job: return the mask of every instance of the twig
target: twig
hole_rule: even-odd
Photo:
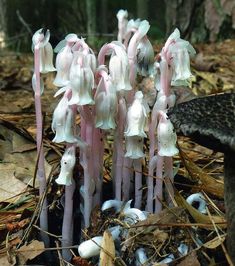
[[[220,241],[220,243],[226,258],[228,263],[230,266],[234,266],[234,265],[224,245],[220,235],[218,231],[218,229],[215,222],[214,221],[212,217],[208,208],[206,207],[207,212],[210,219],[214,227],[216,233]]]
[[[29,24],[27,24],[21,15],[19,10],[16,10],[16,13],[19,20],[29,33],[31,35],[33,35],[32,31],[29,26]]]

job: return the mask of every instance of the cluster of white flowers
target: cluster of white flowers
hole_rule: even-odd
[[[54,50],[57,54],[55,68],[53,64],[53,51],[49,41],[50,35],[49,31],[38,30],[33,37],[33,49],[35,53],[35,72],[32,78],[32,86],[38,99],[44,88],[43,81],[40,77],[40,73],[46,73],[52,71],[57,71],[53,84],[59,88],[54,97],[62,96],[53,114],[52,129],[55,134],[53,141],[57,143],[66,143],[66,148],[60,163],[60,172],[56,181],[59,184],[68,186],[72,185],[73,172],[76,162],[76,146],[81,147],[79,161],[83,168],[84,184],[80,186],[80,193],[84,200],[81,204],[81,211],[84,217],[85,226],[89,226],[90,214],[93,206],[102,202],[95,202],[95,193],[101,193],[96,198],[100,201],[102,190],[103,175],[102,177],[104,146],[103,139],[105,130],[115,130],[113,165],[114,169],[115,195],[116,200],[105,202],[102,208],[104,210],[111,205],[123,214],[125,223],[132,224],[147,218],[146,213],[140,210],[142,195],[142,159],[145,155],[144,150],[144,138],[148,138],[145,130],[149,130],[150,147],[149,166],[148,194],[146,210],[153,212],[153,199],[162,199],[162,182],[153,181],[153,176],[155,169],[158,180],[164,178],[163,171],[163,166],[165,162],[164,171],[173,175],[173,171],[169,171],[170,164],[164,161],[177,154],[176,141],[176,134],[170,121],[167,116],[167,109],[175,105],[175,95],[170,92],[171,86],[187,85],[192,75],[190,69],[190,56],[195,54],[193,47],[186,41],[181,39],[178,28],[171,34],[161,51],[159,62],[154,62],[154,50],[147,36],[150,26],[147,20],[128,20],[128,11],[120,10],[117,15],[119,31],[118,40],[104,45],[100,50],[97,58],[84,40],[73,33],[69,34],[58,44]],[[142,91],[135,88],[137,74],[144,77],[152,75],[155,79],[155,88],[158,93],[155,104],[151,100],[151,107],[146,101]],[[79,245],[79,255],[88,258],[99,254],[102,236],[98,236]],[[134,166],[135,178],[135,208],[131,208],[131,200],[123,206],[121,199],[129,199],[130,181],[132,173],[127,169]],[[136,253],[136,266],[146,262],[147,258],[144,250],[140,248]],[[110,229],[113,238],[117,239],[120,234],[120,226]],[[81,117],[80,133],[76,124],[76,117],[79,112]],[[148,126],[148,118],[152,104],[151,121]],[[39,150],[42,139],[36,142]],[[161,208],[155,204],[155,210],[161,210]],[[63,235],[63,239],[71,237]],[[154,188],[153,182],[159,187]],[[40,106],[40,100],[35,106]],[[156,146],[157,142],[157,154],[155,154]],[[70,208],[70,217],[72,212]]]

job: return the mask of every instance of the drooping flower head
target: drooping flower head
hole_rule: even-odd
[[[116,16],[117,16],[118,22],[118,41],[123,42],[126,31],[126,29],[128,21],[127,18],[128,20],[128,14],[127,10],[120,9],[122,10],[119,10]]]
[[[112,83],[110,75],[108,75],[108,71],[106,67],[104,66],[100,66],[97,71],[95,75],[99,77],[99,84],[98,84],[95,96],[95,112],[96,116],[95,119],[96,127],[103,129],[113,129],[116,127],[115,118],[117,110],[117,100],[116,91]]]
[[[58,93],[57,91],[56,96],[65,91],[65,92],[62,98],[55,109],[53,114],[52,127],[53,132],[57,134],[55,136],[53,140],[53,141],[57,143],[65,142],[70,143],[77,143],[77,144],[81,142],[79,138],[74,136],[75,130],[75,119],[73,107],[69,106],[69,101],[72,92],[70,86],[62,88]]]
[[[66,86],[69,82],[69,73],[73,58],[73,54],[72,49],[73,45],[77,42],[78,38],[76,34],[69,34],[64,38],[66,39],[62,41],[56,46],[55,50],[59,52],[58,53],[56,59],[56,64],[57,74],[53,83],[57,86],[60,87]]]
[[[153,70],[154,58],[154,51],[152,45],[146,35],[140,41],[137,47],[137,71],[140,75],[144,76],[148,76],[152,74]]]
[[[171,84],[174,86],[184,85],[188,85],[188,80],[192,75],[190,69],[190,56],[192,56],[196,54],[195,50],[189,42],[184,40],[180,38],[180,33],[178,29],[174,29],[176,30],[170,35],[161,51],[161,58],[167,62],[167,64],[171,66],[172,70],[172,77]]]
[[[50,35],[50,31],[48,30],[47,29],[44,35],[44,29],[39,29],[39,30],[35,32],[32,38],[32,44],[33,42],[32,50],[39,49],[40,53],[40,73],[46,73],[56,71],[56,70],[53,65],[53,50],[51,44],[49,43]]]
[[[130,66],[130,81],[132,85],[134,85],[137,72],[137,52],[138,52],[137,48],[141,41],[143,37],[145,37],[150,27],[150,26],[147,20],[144,20],[139,23],[138,27],[134,33],[134,34],[130,40],[127,50],[128,58]],[[142,55],[140,55],[140,59],[144,54],[142,52]],[[143,42],[142,44],[142,48],[140,47],[142,50],[143,51]],[[144,44],[147,46],[148,45],[149,47],[149,43]],[[149,53],[149,48],[148,51]]]
[[[144,129],[146,122],[148,110],[146,104],[144,104],[143,97],[143,92],[139,91],[135,93],[135,98],[132,104],[128,109],[127,116],[127,125],[125,133],[124,133],[126,137],[136,136],[143,137],[147,137],[146,132],[145,134]]]
[[[105,61],[105,56],[111,54],[111,57],[109,63],[109,69],[112,82],[117,91],[126,90],[124,91],[131,90],[132,88],[129,79],[129,66],[127,54],[125,50],[125,47],[119,42],[115,41],[104,45],[101,49],[99,53],[98,58],[99,65],[104,65]]]
[[[172,124],[170,120],[168,118],[165,112],[161,111],[159,112],[160,118],[158,126],[158,154],[161,156],[168,156],[168,157],[176,155],[179,152],[177,148],[176,147],[176,143],[177,137]]]
[[[70,76],[69,74],[71,89],[72,87],[72,96],[69,102],[69,105],[81,105],[94,104],[94,101],[92,95],[92,90],[94,87],[94,75],[90,66],[87,65],[83,62],[86,62],[86,56],[82,52],[76,51],[74,54],[73,62],[70,69]]]
[[[128,157],[132,159],[139,159],[144,157],[146,155],[143,152],[143,138],[142,138],[138,136],[134,136],[130,137],[126,137],[125,139],[126,149],[125,157]]]

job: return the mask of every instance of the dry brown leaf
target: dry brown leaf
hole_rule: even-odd
[[[0,163],[0,170],[1,174],[0,181],[0,201],[14,202],[18,200],[20,196],[16,197],[18,198],[12,198],[14,197],[17,195],[18,195],[26,189],[26,184],[21,181],[14,176],[15,169],[15,165],[10,163],[9,164],[5,163]]]
[[[214,229],[214,227],[211,222],[211,219],[216,223],[218,223],[218,225],[217,226],[221,228],[226,228],[226,221],[224,217],[220,216],[211,216],[211,218],[210,217],[199,212],[199,211],[189,204],[187,202],[177,190],[175,193],[175,199],[178,205],[188,210],[190,214],[196,222],[196,223],[201,224],[200,227],[207,229]]]
[[[221,245],[225,240],[226,239],[226,235],[221,235],[220,237],[218,236],[211,240],[203,244],[203,246],[209,249],[214,249]]]
[[[194,181],[199,181],[203,184],[200,185],[202,191],[203,190],[211,194],[212,195],[216,196],[219,198],[223,199],[224,195],[224,182],[220,180],[218,180],[214,178],[205,172],[204,170],[197,166],[194,162],[190,160],[188,156],[181,150],[180,152],[183,163],[185,167]]]
[[[3,138],[0,142],[0,148],[6,152],[0,156],[1,161],[0,165],[0,170],[1,174],[0,179],[0,201],[5,201],[12,202],[11,200],[9,201],[8,199],[13,197],[24,191],[27,187],[27,185],[32,185],[36,165],[37,155],[36,149],[32,151],[32,148],[36,145],[24,137],[20,135],[13,130],[3,126],[4,125],[0,125],[1,134],[3,134]],[[45,159],[45,164],[46,176],[48,176],[51,170],[51,166],[50,166]],[[36,179],[36,187],[38,187],[38,182]],[[15,197],[14,201],[17,200]]]
[[[73,265],[78,266],[92,266],[92,264],[90,263],[85,259],[78,256],[74,257],[73,256],[72,261]]]
[[[44,252],[44,247],[45,249],[44,243],[37,240],[33,240],[29,245],[25,245],[18,249],[17,252],[17,256],[19,261],[19,265],[25,265],[25,264],[28,260],[32,260],[33,259],[39,255]]]
[[[106,230],[103,235],[103,238],[101,246],[100,259],[100,265],[105,266],[114,266],[115,251],[115,247],[114,242],[112,236],[110,232]]]
[[[194,70],[197,75],[198,76],[205,80],[215,88],[217,87],[218,77],[219,76],[215,73],[207,72],[198,71]]]
[[[0,258],[0,265],[3,266],[12,266],[16,265],[16,259],[15,257],[11,258],[12,260],[13,261],[9,262],[9,257],[6,255],[2,256]]]

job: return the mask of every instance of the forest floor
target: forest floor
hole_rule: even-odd
[[[52,143],[53,135],[51,128],[52,115],[58,101],[53,97],[57,89],[52,84],[54,76],[50,74],[44,76],[45,88],[42,98],[42,107],[44,115],[44,143],[46,158],[46,173],[49,183],[47,192],[49,204],[49,227],[51,243],[58,261],[51,264],[46,263],[42,255],[44,248],[43,243],[39,241],[39,230],[37,217],[38,211],[38,185],[35,179],[35,169],[37,162],[36,145],[35,141],[36,131],[33,93],[31,86],[31,80],[33,68],[33,60],[32,55],[18,54],[11,52],[1,52],[0,57],[0,265],[95,265],[93,260],[89,263],[78,256],[77,250],[73,248],[73,259],[71,264],[65,263],[61,258],[59,244],[63,211],[61,200],[64,191],[63,187],[57,185],[54,181],[59,172],[59,162],[65,146]],[[150,250],[146,251],[157,261],[154,265],[173,254],[174,258],[172,264],[181,266],[194,265],[228,265],[228,257],[225,240],[226,232],[226,224],[223,194],[223,154],[205,148],[184,137],[179,137],[178,142],[180,150],[180,155],[174,157],[174,163],[178,170],[174,183],[176,192],[174,201],[175,207],[171,208],[165,207],[162,213],[151,216],[136,227],[130,228],[129,236],[135,236],[129,241],[123,252],[123,261],[114,265],[133,265],[126,262],[124,257],[133,257],[133,251],[142,245]],[[235,40],[227,40],[221,43],[196,45],[197,54],[192,63],[192,71],[194,75],[191,84],[191,89],[194,94],[199,96],[227,92],[235,92]],[[197,209],[186,203],[185,198],[192,193],[201,191],[207,202],[207,214],[201,214]],[[93,236],[101,230],[101,224],[107,223],[108,216],[102,215],[99,209],[94,209],[92,217],[92,226],[86,232],[88,238]],[[107,142],[105,151],[107,160],[104,169],[106,184],[110,181],[111,148],[112,143]],[[180,254],[178,248],[182,242],[188,246],[188,252]],[[79,224],[75,230],[74,244],[78,244],[79,238]],[[78,210],[75,214],[75,225],[79,223],[80,214]],[[183,98],[187,99],[187,95]]]

